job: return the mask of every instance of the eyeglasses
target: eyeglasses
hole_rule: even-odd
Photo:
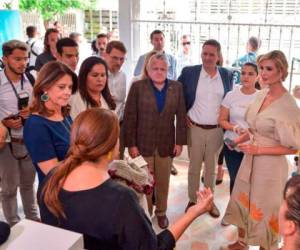
[[[192,42],[183,42],[182,44],[183,46],[188,45],[192,44],[190,43]]]

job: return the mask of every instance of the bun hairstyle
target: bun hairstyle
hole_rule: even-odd
[[[285,218],[295,223],[297,230],[298,237],[297,238],[295,244],[296,249],[300,249],[300,239],[299,235],[300,231],[300,175],[297,175],[290,178],[286,184],[284,191],[284,199],[286,202],[287,206],[287,210],[285,214]]]
[[[119,124],[117,116],[112,111],[99,108],[91,108],[79,114],[72,125],[70,147],[64,161],[56,168],[43,189],[43,198],[47,207],[57,218],[65,216],[62,205],[58,196],[61,189],[66,179],[70,173],[84,162],[88,161],[94,163],[111,154],[117,143],[119,136]]]

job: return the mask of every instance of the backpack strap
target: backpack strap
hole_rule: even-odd
[[[36,41],[35,41],[31,44],[30,49],[30,51],[33,55],[37,57],[38,55],[33,49],[33,47]]]
[[[28,68],[25,72],[25,74],[29,81],[32,86],[33,87],[35,83],[35,79],[34,77],[30,72],[33,68],[34,70],[34,66],[32,66],[28,67]]]

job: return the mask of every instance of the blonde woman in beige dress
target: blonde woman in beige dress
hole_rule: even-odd
[[[300,111],[294,99],[284,87],[282,83],[287,77],[288,64],[284,54],[280,51],[272,51],[260,57],[258,63],[261,78],[269,86],[265,89],[261,90],[256,99],[250,106],[246,114],[246,120],[249,124],[249,132],[235,139],[237,146],[245,155],[241,164],[227,209],[224,217],[225,221],[238,227],[239,235],[238,241],[225,247],[220,249],[239,250],[249,249],[248,245],[260,246],[260,250],[272,250],[278,248],[278,214],[282,198],[282,194],[288,175],[288,163],[285,155],[294,154],[300,147]]]

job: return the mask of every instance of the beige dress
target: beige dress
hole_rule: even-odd
[[[235,185],[224,217],[225,221],[244,229],[246,233],[246,235],[243,241],[250,245],[261,246],[268,250],[273,249],[277,249],[278,237],[278,213],[282,198],[284,186],[288,177],[288,163],[285,155],[264,155],[254,156],[245,154],[235,182]],[[269,147],[281,145],[293,149],[300,149],[300,112],[294,99],[288,92],[281,97],[273,102],[265,109],[259,112],[261,106],[268,91],[268,89],[261,91],[254,102],[250,106],[246,114],[246,119],[250,126],[251,138],[251,143],[264,147]]]

